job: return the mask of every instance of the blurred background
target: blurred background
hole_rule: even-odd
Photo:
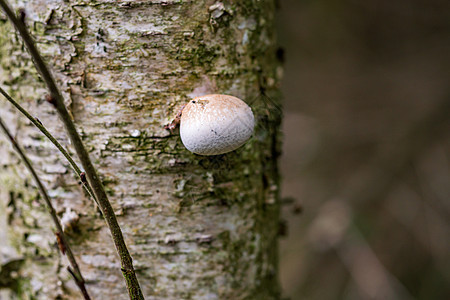
[[[450,2],[442,0],[425,1],[413,0],[382,1],[330,0],[280,0],[281,9],[278,14],[278,41],[285,51],[284,102],[284,151],[281,162],[282,196],[287,203],[281,213],[288,229],[280,244],[280,273],[284,298],[296,299],[450,299]]]

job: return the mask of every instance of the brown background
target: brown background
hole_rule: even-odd
[[[284,206],[282,214],[288,226],[288,235],[281,240],[280,265],[283,296],[294,299],[450,299],[450,129],[449,125],[450,81],[450,6],[448,1],[381,1],[281,0],[278,16],[278,33],[281,46],[285,49],[284,102],[284,152],[281,162],[283,179],[282,196],[295,198],[295,202]]]

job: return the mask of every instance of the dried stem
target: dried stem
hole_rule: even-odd
[[[179,125],[181,120],[182,112],[186,104],[182,106],[176,116],[172,122],[164,126],[164,128],[171,131],[171,134]]]
[[[83,296],[86,300],[90,298],[86,289],[84,280],[72,251],[68,242],[64,234],[62,227],[45,188],[38,176],[29,160],[25,154],[17,143],[12,135],[5,125],[3,121],[0,116],[0,126],[9,140],[13,147],[19,155],[25,164],[35,181],[37,185],[41,195],[45,201],[49,213],[53,221],[57,231],[57,235],[58,243],[62,243],[63,249],[65,249],[65,254],[67,255],[69,262],[73,269],[72,275]]]
[[[13,105],[26,117],[49,139],[64,156],[67,160],[76,174],[77,174],[86,191],[94,200],[98,206],[98,202],[94,195],[92,190],[89,184],[83,179],[81,170],[78,166],[74,161],[68,152],[53,136],[45,127],[42,123],[35,118],[29,113],[16,101],[0,87],[0,93]]]
[[[44,62],[31,37],[23,21],[17,18],[5,0],[0,0],[0,5],[21,36],[30,53],[36,68],[40,73],[50,92],[49,102],[53,104],[65,126],[69,137],[70,138],[85,171],[88,180],[98,201],[99,206],[102,212],[110,230],[118,253],[121,261],[122,273],[125,279],[130,299],[144,299],[134,269],[131,257],[124,240],[123,235],[111,205],[106,194],[102,183],[93,165],[78,133],[70,115],[65,107],[64,100],[49,69]]]

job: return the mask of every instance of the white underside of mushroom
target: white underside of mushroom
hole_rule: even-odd
[[[251,108],[244,102],[238,98],[232,96],[215,94],[197,97],[190,101],[184,108],[181,116],[180,131],[181,140],[186,148],[192,152],[201,155],[216,155],[226,153],[235,150],[244,144],[252,135],[254,128],[254,117]]]

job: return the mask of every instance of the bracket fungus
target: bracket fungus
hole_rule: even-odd
[[[253,133],[254,127],[254,116],[252,110],[245,102],[238,98],[233,96],[217,94],[198,96],[185,105],[174,121],[180,123],[180,134],[182,142],[187,149],[195,154],[204,155],[217,155],[226,153],[234,150],[240,147],[250,138]],[[172,129],[176,126],[173,122],[165,128]]]

